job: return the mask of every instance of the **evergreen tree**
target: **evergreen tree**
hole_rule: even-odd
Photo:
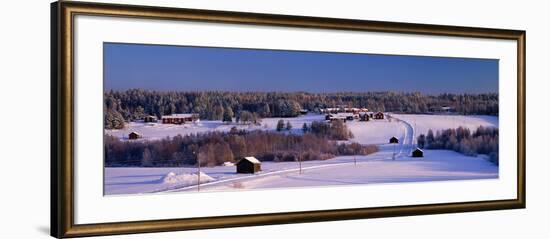
[[[108,129],[120,129],[124,128],[125,121],[123,116],[118,111],[112,110],[107,110],[105,113],[104,118],[105,128]]]
[[[276,130],[278,131],[282,131],[284,129],[285,125],[284,120],[280,119],[277,124],[276,126]]]
[[[254,123],[255,119],[255,117],[251,112],[244,110],[239,113],[239,122],[245,124]]]
[[[307,133],[309,131],[309,127],[308,127],[307,123],[304,123],[302,127],[302,129],[303,133]]]
[[[434,134],[432,130],[430,128],[426,137],[426,145],[429,146],[433,144],[435,140]]]
[[[234,115],[233,114],[233,113],[232,109],[228,107],[228,108],[225,109],[223,115],[223,121],[226,122],[230,122],[228,123],[232,122],[232,119]]]
[[[218,105],[214,107],[212,118],[214,120],[223,120],[224,113],[224,109],[223,106],[219,105]]]
[[[268,103],[264,103],[262,107],[259,110],[259,114],[260,116],[265,118],[266,117],[272,116],[271,115],[271,113],[270,108]]]
[[[132,120],[136,120],[143,119],[146,115],[143,107],[142,106],[138,106],[135,110],[134,112],[131,116]]]
[[[417,142],[419,148],[424,148],[426,143],[426,136],[423,134],[422,134],[418,137]]]
[[[290,122],[288,121],[287,120],[286,126],[286,130],[289,131],[292,129],[292,126]]]

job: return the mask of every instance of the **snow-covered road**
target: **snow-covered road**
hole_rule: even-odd
[[[404,125],[404,135],[403,139],[400,143],[400,148],[398,152],[397,153],[396,157],[405,157],[410,156],[413,149],[415,140],[414,141],[415,134],[414,129],[411,124],[405,121],[396,118],[393,119],[396,120],[400,123]]]

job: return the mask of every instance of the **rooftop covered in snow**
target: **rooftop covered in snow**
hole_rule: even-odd
[[[188,118],[197,117],[197,115],[196,114],[188,113],[184,113],[180,114],[164,115],[162,117],[163,119],[168,118]]]

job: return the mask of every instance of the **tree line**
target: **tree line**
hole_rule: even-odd
[[[416,92],[412,93],[398,92],[348,92],[326,93],[291,92],[232,92],[210,91],[193,92],[181,91],[154,91],[139,89],[131,89],[122,91],[109,90],[104,93],[105,124],[106,128],[118,128],[122,122],[140,119],[147,115],[152,115],[159,117],[175,113],[197,113],[201,119],[230,121],[235,117],[239,117],[246,111],[257,118],[276,117],[294,117],[299,115],[301,110],[306,110],[313,112],[323,108],[347,107],[366,108],[372,111],[382,111],[400,113],[427,113],[435,111],[444,106],[452,107],[455,112],[461,114],[471,114],[498,115],[498,93],[470,94],[449,94],[429,95]]]
[[[467,128],[461,127],[454,129],[449,129],[438,131],[434,134],[431,128],[426,135],[422,134],[417,138],[418,147],[422,148],[433,149],[446,149],[455,151],[470,156],[475,156],[478,154],[484,154],[489,156],[489,160],[497,165],[499,164],[499,153],[498,128],[479,126],[473,133]]]
[[[230,132],[212,132],[182,136],[180,135],[153,141],[124,141],[109,135],[105,135],[105,165],[109,167],[135,166],[140,167],[173,167],[189,165],[197,165],[198,161],[203,166],[212,166],[221,165],[225,162],[236,162],[240,157],[253,156],[262,161],[290,161],[325,160],[341,155],[366,155],[378,151],[377,145],[362,145],[355,143],[348,144],[336,142],[318,134],[308,133],[301,135],[280,133],[264,131],[248,131],[232,128]]]
[[[343,122],[338,120],[339,121],[334,121],[329,123],[321,121],[313,121],[309,126],[304,122],[302,129],[304,133],[312,133],[319,136],[323,136],[328,138],[332,140],[347,140],[354,137],[353,133],[349,130]]]

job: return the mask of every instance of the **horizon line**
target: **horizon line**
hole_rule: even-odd
[[[117,92],[125,91],[140,90],[150,92],[173,93],[295,93],[318,94],[325,94],[348,93],[393,93],[412,94],[417,93],[425,95],[442,95],[446,94],[455,95],[465,95],[470,94],[470,95],[493,94],[499,94],[499,92],[490,91],[486,92],[471,93],[467,92],[455,93],[450,92],[432,93],[426,93],[418,91],[402,91],[390,90],[358,91],[336,91],[318,92],[298,90],[296,91],[276,91],[254,90],[256,91],[248,90],[239,91],[237,90],[166,90],[152,89],[138,88],[116,89],[104,89],[104,93],[111,91],[119,91]]]

